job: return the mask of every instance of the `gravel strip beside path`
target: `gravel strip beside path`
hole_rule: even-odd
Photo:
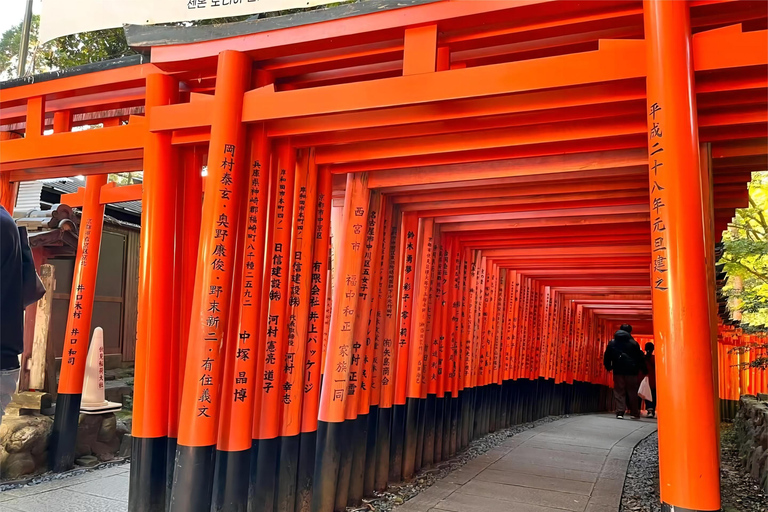
[[[768,512],[768,496],[762,492],[757,484],[739,465],[732,425],[724,422],[721,426],[721,472],[722,512]],[[660,512],[658,457],[658,438],[656,432],[639,443],[633,452],[625,482],[620,512]]]

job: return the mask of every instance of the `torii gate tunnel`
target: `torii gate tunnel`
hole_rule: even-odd
[[[612,380],[600,363],[605,344],[622,322],[657,342],[661,498],[665,510],[719,511],[718,391],[714,247],[736,207],[746,206],[750,172],[768,168],[768,3],[720,0],[600,2],[371,0],[321,11],[212,27],[126,27],[130,45],[150,51],[151,59],[139,56],[1,84],[0,197],[7,208],[19,181],[87,174],[85,191],[63,198],[83,211],[62,364],[50,462],[57,471],[71,467],[89,333],[104,203],[141,199],[143,204],[130,501],[130,511],[336,511],[463,449],[472,439],[499,428],[551,414],[608,410]],[[106,174],[144,170],[143,186],[106,186]],[[98,123],[104,127],[76,132],[76,125]]]

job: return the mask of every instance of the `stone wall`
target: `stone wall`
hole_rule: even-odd
[[[768,493],[768,401],[760,400],[756,397],[751,395],[741,396],[739,410],[734,421],[736,437],[739,448],[739,456],[743,467],[754,478],[758,481],[764,490]]]

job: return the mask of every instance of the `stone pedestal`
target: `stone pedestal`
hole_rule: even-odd
[[[48,447],[53,422],[51,418],[37,414],[4,417],[0,429],[0,480],[13,480],[47,471]],[[123,438],[130,433],[125,423],[117,419],[114,413],[80,415],[76,446],[76,459],[84,461],[81,465],[89,465],[114,459],[118,454]]]

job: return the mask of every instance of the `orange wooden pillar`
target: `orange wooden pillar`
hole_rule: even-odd
[[[50,443],[49,458],[49,466],[55,472],[60,472],[73,467],[83,382],[89,343],[91,322],[103,225],[104,205],[99,202],[101,187],[107,183],[107,175],[96,175],[87,177],[72,284],[59,383],[56,410]]]
[[[297,174],[295,152],[288,141],[280,141],[277,148],[277,163],[275,207],[270,212],[273,216],[271,235],[267,249],[267,267],[270,271],[264,274],[265,291],[268,290],[266,325],[262,326],[265,342],[262,367],[259,371],[261,379],[260,415],[258,423],[259,441],[254,453],[256,460],[254,479],[251,483],[251,503],[259,503],[260,510],[270,511],[274,509],[278,479],[277,475],[280,443],[281,406],[284,402],[285,393],[281,376],[284,369],[284,358],[287,351],[291,274],[294,186]]]
[[[178,176],[176,156],[171,144],[171,133],[150,133],[146,135],[144,158],[145,179],[143,185],[138,324],[137,334],[134,391],[132,457],[129,507],[130,511],[149,510],[165,510],[168,485],[169,390],[171,386],[171,352],[174,318],[173,314],[176,210]],[[178,82],[168,75],[152,74],[147,77],[146,115],[151,120],[153,108],[176,102],[178,98]],[[174,385],[179,385],[174,374]]]
[[[338,267],[336,272],[326,360],[320,402],[313,493],[311,510],[318,512],[329,512],[334,509],[337,478],[341,454],[345,440],[341,439],[342,427],[345,417],[346,393],[349,382],[349,369],[353,339],[355,313],[360,285],[360,276],[363,260],[365,237],[364,227],[367,216],[369,193],[366,173],[348,174],[341,228],[340,252],[337,256]]]
[[[369,198],[368,215],[361,228],[365,232],[363,259],[360,275],[360,282],[355,316],[349,369],[344,430],[344,437],[347,441],[347,449],[342,451],[336,495],[335,509],[343,512],[347,506],[356,506],[363,499],[363,484],[368,421],[367,410],[361,412],[361,402],[368,400],[362,396],[367,395],[370,389],[366,387],[366,358],[370,361],[368,335],[373,297],[374,260],[378,255],[378,248],[374,248],[374,241],[380,230],[382,198],[380,191],[372,191]]]
[[[448,334],[450,327],[450,306],[448,302],[449,297],[451,256],[449,247],[446,237],[440,236],[438,245],[439,263],[437,271],[435,287],[436,293],[434,302],[435,308],[433,319],[433,350],[430,365],[430,389],[434,386],[436,399],[435,414],[435,445],[434,462],[440,462],[448,457],[450,437],[450,417],[451,405],[449,377],[450,353],[451,348]]]
[[[395,348],[396,358],[394,401],[392,415],[391,452],[390,457],[389,482],[398,482],[402,479],[403,469],[406,416],[406,400],[410,358],[409,354],[410,344],[414,342],[411,330],[414,288],[416,269],[415,263],[417,242],[418,224],[418,218],[415,212],[405,212],[402,217],[402,224],[399,239],[399,289],[397,293],[398,302],[396,323],[397,327],[395,334],[397,340]]]
[[[220,393],[225,354],[220,349],[225,346],[236,261],[237,218],[243,215],[237,208],[237,194],[245,195],[248,157],[244,142],[244,129],[241,122],[242,97],[250,81],[251,61],[247,55],[233,51],[224,51],[219,56],[217,75],[219,79],[215,93],[209,150],[209,174],[205,182],[199,249],[184,381],[174,476],[170,506],[170,511],[208,511],[211,507],[215,451],[221,399]]]
[[[374,490],[377,465],[377,449],[379,417],[379,404],[381,396],[381,362],[383,354],[382,334],[386,304],[385,299],[385,281],[387,273],[387,257],[389,241],[389,228],[392,217],[392,209],[387,197],[383,196],[377,217],[369,216],[366,240],[366,250],[372,250],[370,301],[370,309],[366,340],[366,355],[363,368],[363,392],[359,404],[359,415],[367,415],[364,465],[362,469],[362,496],[371,496]],[[350,498],[354,495],[350,485]]]
[[[229,337],[221,393],[222,397],[217,439],[217,448],[214,475],[213,503],[218,509],[245,510],[247,505],[249,484],[250,480],[253,412],[255,404],[256,362],[259,356],[258,335],[262,296],[260,292],[264,263],[267,216],[268,211],[270,144],[263,125],[253,126],[248,135],[250,145],[247,165],[247,195],[242,220],[245,224],[245,229],[241,231],[242,242],[239,246],[240,260],[237,264],[242,267],[241,278],[233,283],[233,298],[237,299],[231,307]]]
[[[462,289],[461,270],[462,266],[461,253],[457,239],[451,237],[448,241],[450,265],[447,277],[449,281],[446,285],[448,289],[447,301],[449,306],[446,315],[449,316],[446,335],[449,346],[448,381],[446,392],[451,394],[447,397],[451,407],[447,407],[448,427],[447,453],[444,453],[444,458],[453,457],[457,449],[460,402],[459,390],[460,386],[461,360],[460,338],[461,314],[461,293]]]
[[[437,384],[437,366],[439,355],[439,342],[438,338],[440,327],[438,317],[436,302],[438,291],[441,252],[438,241],[440,236],[437,225],[433,227],[430,261],[425,280],[428,292],[427,297],[426,314],[423,321],[424,327],[424,344],[423,361],[421,377],[421,392],[420,397],[425,406],[423,419],[420,423],[419,443],[423,446],[417,451],[422,467],[429,467],[434,463],[435,449],[435,431],[437,419],[437,406],[436,402]]]
[[[285,279],[289,280],[287,296],[288,304],[285,344],[279,383],[281,402],[279,409],[281,418],[277,476],[278,480],[275,511],[280,512],[293,512],[295,506],[299,456],[299,435],[301,431],[304,368],[306,357],[310,301],[310,276],[312,268],[317,194],[317,170],[314,160],[314,150],[299,150],[296,166],[296,183],[294,189],[293,212],[293,238],[288,266],[286,268]]]
[[[328,167],[320,167],[318,171],[318,187],[312,256],[306,354],[304,366],[304,376],[301,424],[300,448],[297,479],[296,512],[308,512],[311,506],[317,432],[320,389],[322,339],[323,335],[328,275],[330,220],[332,185],[332,176]]]
[[[385,226],[389,226],[382,249],[385,253],[385,274],[383,275],[381,307],[382,315],[382,326],[380,334],[377,338],[381,346],[378,412],[379,416],[377,438],[376,471],[374,478],[374,490],[382,491],[386,488],[390,472],[390,459],[391,437],[393,425],[393,407],[395,395],[395,381],[397,350],[397,300],[399,268],[399,248],[401,228],[400,212],[388,203],[385,212]]]
[[[701,184],[701,178],[689,6],[686,2],[644,1],[645,30],[648,56],[647,73],[647,112],[653,253],[652,286],[655,337],[659,340],[658,367],[659,439],[661,496],[664,510],[685,510],[710,511],[720,509],[719,462],[710,330],[710,297],[705,259],[711,252],[705,245],[702,188],[690,184]]]
[[[425,404],[421,397],[421,383],[424,367],[425,336],[429,289],[429,279],[431,268],[433,219],[422,219],[416,232],[417,236],[413,237],[406,249],[404,263],[405,272],[415,276],[410,290],[405,290],[407,295],[412,296],[412,307],[410,311],[405,308],[402,314],[403,320],[408,322],[410,341],[408,347],[406,383],[406,411],[403,452],[403,479],[409,479],[421,465],[419,449],[419,428],[423,429],[423,421],[425,410]]]
[[[179,156],[181,169],[181,177],[177,189],[176,221],[177,237],[174,284],[174,311],[177,330],[174,337],[170,362],[168,440],[168,455],[166,463],[169,474],[167,498],[169,499],[178,433],[178,418],[180,410],[187,347],[191,317],[192,297],[194,293],[194,282],[200,231],[200,225],[202,202],[202,167],[206,157],[203,148],[199,146],[183,150]]]
[[[474,308],[476,280],[476,271],[475,252],[465,247],[462,263],[462,278],[461,307],[462,311],[461,340],[461,346],[462,362],[461,366],[460,387],[462,391],[461,406],[461,430],[459,448],[462,449],[467,446],[472,439],[471,435],[473,411],[475,399],[474,388],[472,383],[473,367],[473,356],[474,352],[472,340],[475,321]]]

